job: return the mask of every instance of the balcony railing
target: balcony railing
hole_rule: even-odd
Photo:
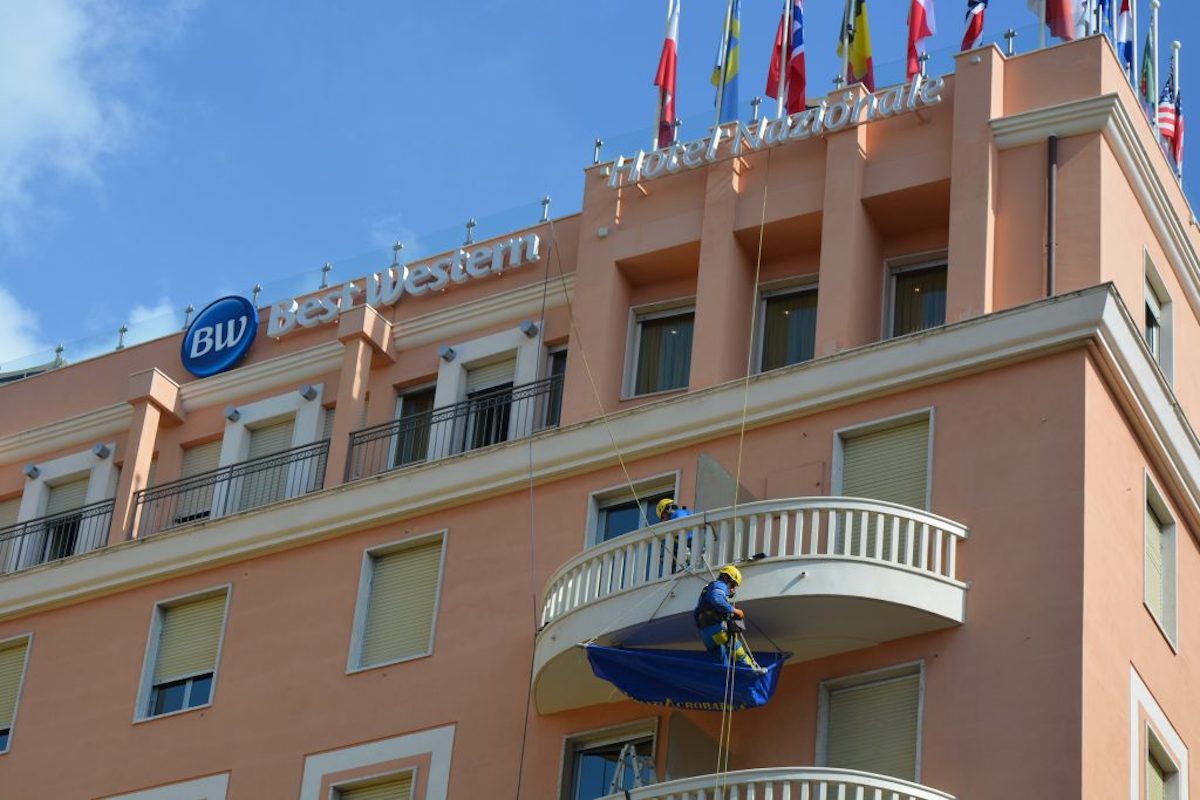
[[[953,795],[906,781],[879,775],[843,769],[795,767],[734,771],[718,775],[706,775],[661,783],[606,796],[600,800],[955,800]]]
[[[621,536],[576,556],[553,575],[543,597],[542,626],[546,625],[579,608],[633,588],[669,579],[677,572],[691,569],[705,576],[722,565],[762,554],[767,558],[836,559],[872,562],[955,583],[957,543],[967,535],[964,526],[919,510],[887,502],[859,498],[819,497],[757,502],[728,508],[658,524]]]
[[[463,402],[400,418],[387,423],[352,433],[344,480],[350,481],[528,436],[559,424],[562,396],[562,375],[557,375],[539,381],[514,387],[504,387],[482,393]]]
[[[323,488],[330,441],[323,440],[270,455],[234,464],[195,476],[139,491],[135,497],[139,536],[146,536],[171,528],[252,509],[299,496]]]
[[[0,529],[0,573],[11,573],[38,565],[91,551],[106,545],[114,506],[114,500],[106,500],[76,509],[15,524]]]

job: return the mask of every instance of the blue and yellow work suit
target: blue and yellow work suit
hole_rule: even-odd
[[[730,601],[729,587],[724,580],[718,579],[706,585],[692,614],[701,640],[709,653],[727,667],[730,663],[731,657],[736,663],[755,669],[759,668],[757,664],[746,651],[740,639],[731,635],[729,628],[728,621],[735,616],[734,604]]]

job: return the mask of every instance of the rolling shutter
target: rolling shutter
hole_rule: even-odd
[[[890,501],[918,509],[926,509],[929,432],[929,419],[925,418],[878,431],[843,438],[842,495]]]
[[[288,481],[290,465],[286,463],[278,463],[264,469],[257,469],[244,475],[241,479],[240,510],[246,510],[282,500],[288,496]],[[291,449],[295,418],[290,419],[250,431],[248,460],[266,457]]]
[[[1148,753],[1146,767],[1146,800],[1165,800],[1166,773],[1153,755]]]
[[[253,459],[278,453],[291,448],[294,424],[294,419],[290,419],[250,431],[250,437],[248,459]]]
[[[1157,619],[1164,624],[1164,568],[1162,526],[1151,508],[1147,506],[1145,512],[1145,601]]]
[[[328,440],[332,438],[336,415],[336,408],[330,408],[325,410],[324,423],[321,439]]]
[[[22,497],[18,496],[7,501],[0,501],[0,529],[17,524],[19,511]]]
[[[411,800],[412,794],[412,775],[410,773],[402,778],[365,787],[338,790],[338,800]]]
[[[190,487],[177,496],[171,518],[172,524],[183,524],[207,518],[211,515],[215,484],[202,482]],[[184,448],[181,471],[181,479],[187,479],[218,469],[222,440],[219,439],[211,442]]]
[[[827,766],[865,771],[915,781],[919,702],[919,674],[830,691],[827,749]]]
[[[468,370],[466,380],[466,393],[470,395],[476,392],[503,385],[513,383],[515,374],[516,358],[474,368]]]
[[[163,608],[158,650],[155,664],[153,681],[154,685],[214,671],[226,602],[226,594],[222,593],[198,600]]]
[[[0,650],[0,731],[11,728],[15,714],[19,691],[24,671],[28,639]]]
[[[212,442],[185,448],[183,454],[181,477],[188,478],[217,469],[219,465],[219,459],[222,441],[218,439]]]
[[[368,606],[364,628],[361,662],[362,666],[386,663],[431,652],[431,637],[438,591],[438,576],[443,542],[439,540],[372,558]]]
[[[80,508],[85,505],[89,479],[87,477],[56,486],[50,487],[45,513],[47,517]]]

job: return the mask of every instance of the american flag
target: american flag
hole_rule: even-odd
[[[1173,144],[1176,128],[1176,102],[1174,85],[1175,81],[1175,63],[1172,57],[1169,75],[1160,95],[1158,108],[1157,119],[1159,131],[1164,140]]]
[[[1179,92],[1176,96],[1175,113],[1175,127],[1174,136],[1172,140],[1172,154],[1175,161],[1178,174],[1182,176],[1183,172],[1184,154],[1184,141],[1185,125],[1181,99],[1183,93]]]

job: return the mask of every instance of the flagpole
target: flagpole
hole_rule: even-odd
[[[1160,62],[1159,41],[1159,14],[1160,0],[1151,0],[1153,45],[1154,84],[1151,88],[1152,116],[1153,123],[1156,134],[1160,134],[1161,130],[1159,125],[1157,109],[1159,92],[1158,79]]]
[[[1180,92],[1181,70],[1180,54],[1182,45],[1180,41],[1176,40],[1172,43],[1175,63],[1174,82],[1176,110],[1175,121],[1176,131],[1175,135],[1176,140],[1172,148],[1173,154],[1177,152],[1180,157],[1175,163],[1177,176],[1181,182],[1183,178],[1182,149],[1178,147],[1179,137],[1183,135],[1181,127],[1183,123],[1180,112]]]
[[[853,20],[851,16],[853,0],[846,0],[843,29],[841,33],[842,39],[842,61],[841,70],[842,86],[847,86],[849,82],[850,34],[850,29],[853,24]]]
[[[1131,0],[1131,13],[1130,17],[1132,44],[1132,61],[1129,69],[1131,82],[1136,92],[1138,88],[1138,72],[1140,68],[1140,62],[1138,58],[1138,42],[1139,34],[1137,24],[1137,0]],[[1114,31],[1116,30],[1116,26],[1114,22]]]
[[[784,0],[783,26],[780,56],[780,69],[777,104],[777,118],[782,118],[785,114],[787,105],[788,79],[790,60],[792,25],[791,13],[792,5],[792,0]]]
[[[1039,49],[1044,49],[1046,46],[1046,21],[1047,5],[1046,0],[1040,0],[1039,5],[1039,17],[1041,23],[1039,27]]]
[[[662,87],[657,87],[657,97],[656,110],[653,139],[653,150],[659,149],[661,143],[660,139],[663,105],[663,91]],[[667,0],[667,16],[665,29],[669,31],[671,17],[671,13],[673,0]]]
[[[720,67],[718,79],[718,89],[716,103],[715,125],[719,126],[721,122],[721,116],[723,104],[723,98],[727,75],[729,55],[729,40],[733,7],[734,0],[728,0],[722,38],[719,49],[720,57]]]

